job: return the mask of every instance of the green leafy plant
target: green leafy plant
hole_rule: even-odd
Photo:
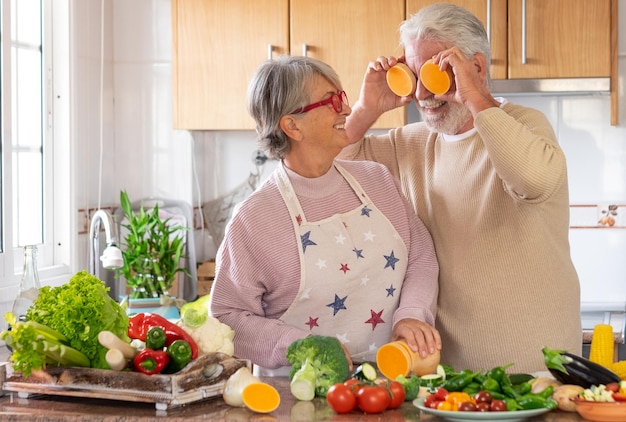
[[[122,226],[128,230],[122,249],[124,264],[118,271],[118,275],[123,275],[127,282],[127,286],[131,288],[130,298],[152,298],[167,295],[175,280],[176,275],[180,272],[187,273],[186,269],[180,266],[182,256],[184,249],[184,237],[179,232],[188,228],[170,223],[171,218],[161,219],[159,215],[158,203],[151,210],[146,210],[142,205],[137,213],[133,208],[126,192],[121,190],[120,197],[120,202],[126,221]]]

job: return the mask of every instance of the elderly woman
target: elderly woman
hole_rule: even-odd
[[[438,264],[429,232],[411,209],[395,180],[384,166],[371,162],[336,161],[335,156],[349,143],[343,126],[351,110],[337,74],[326,64],[309,57],[281,57],[262,63],[251,82],[248,94],[248,110],[255,120],[261,148],[281,162],[265,182],[239,206],[228,226],[224,240],[218,252],[216,274],[210,303],[211,314],[234,329],[235,356],[253,361],[258,374],[285,374],[289,364],[285,356],[287,347],[294,341],[312,334],[337,337],[354,362],[373,360],[379,346],[392,340],[404,338],[411,348],[425,356],[441,348],[439,333],[434,327],[436,311]]]

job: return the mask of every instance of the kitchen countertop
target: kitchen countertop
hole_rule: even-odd
[[[255,413],[245,408],[235,408],[227,405],[220,396],[181,406],[157,410],[155,404],[136,402],[34,394],[24,398],[15,393],[9,392],[0,398],[0,421],[113,421],[117,422],[132,421],[150,421],[161,419],[172,421],[202,420],[221,421],[320,421],[324,420],[341,421],[376,421],[395,422],[416,421],[439,422],[444,420],[430,415],[423,415],[411,402],[406,402],[398,409],[386,411],[380,414],[366,414],[356,411],[342,415],[335,414],[321,397],[309,402],[296,400],[289,391],[289,380],[285,377],[261,378],[278,389],[282,402],[277,410],[268,414]],[[580,422],[585,420],[576,413],[553,411],[540,416],[526,419],[530,422]],[[3,346],[0,350],[0,362],[5,362],[8,358],[8,351]]]
[[[405,402],[399,409],[386,411],[380,414],[365,414],[357,411],[342,415],[335,414],[326,403],[324,399],[318,398],[310,402],[296,400],[289,391],[289,381],[286,377],[264,378],[264,380],[277,388],[281,397],[281,403],[277,411],[267,414],[260,414],[252,412],[245,408],[236,408],[226,405],[221,398],[213,398],[178,407],[172,407],[165,410],[156,410],[155,404],[44,395],[37,395],[26,398],[19,398],[15,392],[0,398],[0,421],[82,421],[86,420],[103,421],[143,421],[161,419],[175,421],[200,420],[223,421],[319,421],[323,420],[342,421],[383,421],[388,422],[421,421],[438,422],[444,419],[426,415],[420,415],[420,411],[409,402]],[[553,411],[540,416],[526,419],[526,421],[561,422],[573,422],[586,421],[575,413]]]

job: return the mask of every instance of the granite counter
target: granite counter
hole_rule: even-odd
[[[0,421],[82,421],[86,420],[101,421],[149,421],[161,419],[175,421],[201,420],[222,421],[318,421],[326,420],[339,421],[378,421],[393,422],[416,421],[439,422],[444,420],[428,415],[420,415],[420,411],[409,402],[405,402],[399,409],[386,411],[380,414],[365,414],[356,411],[345,415],[336,415],[323,399],[317,398],[310,402],[296,400],[289,391],[289,382],[287,378],[279,377],[263,379],[277,388],[281,397],[281,403],[277,411],[267,414],[254,413],[244,408],[234,408],[225,404],[221,397],[209,399],[177,407],[171,407],[165,410],[157,410],[154,404],[119,401],[43,395],[32,395],[27,398],[21,398],[14,392],[0,398]],[[546,414],[525,420],[531,422],[575,422],[586,421],[575,413],[553,411]]]

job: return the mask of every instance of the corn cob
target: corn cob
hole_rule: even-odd
[[[589,360],[605,367],[610,368],[614,361],[614,338],[612,326],[607,324],[599,324],[594,326],[593,336],[591,342]]]
[[[622,380],[626,380],[626,360],[621,360],[623,361],[616,362],[611,365],[609,369],[610,369],[618,375]]]

